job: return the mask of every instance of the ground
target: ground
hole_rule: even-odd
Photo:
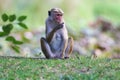
[[[14,58],[4,57],[0,57],[0,80],[120,80],[120,75],[119,77],[120,71],[120,60],[118,59],[99,58],[93,58],[84,56],[80,56],[76,55],[75,57],[71,57],[70,59],[42,59],[24,58]]]

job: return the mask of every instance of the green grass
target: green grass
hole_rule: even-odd
[[[120,71],[120,60],[116,59],[112,59],[100,58],[92,59],[91,57],[79,56],[81,57],[76,56],[69,59],[62,60],[58,59],[43,59],[19,58],[18,59],[14,58],[5,58],[1,57],[0,60],[0,80],[120,80],[120,75],[119,77]]]

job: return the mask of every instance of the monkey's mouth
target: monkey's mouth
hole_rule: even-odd
[[[62,19],[60,18],[56,18],[56,22],[58,23],[61,23],[62,21]]]

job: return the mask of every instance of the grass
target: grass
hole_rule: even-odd
[[[120,75],[119,77],[120,71],[120,60],[116,59],[112,59],[100,58],[93,59],[90,57],[81,56],[78,56],[63,60],[57,59],[40,59],[22,58],[9,58],[1,57],[0,60],[0,80],[120,80]]]

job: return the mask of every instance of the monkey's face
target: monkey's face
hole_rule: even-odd
[[[64,12],[59,8],[52,8],[49,12],[48,10],[48,14],[52,20],[59,24],[63,22],[63,14]]]
[[[56,12],[58,13],[54,13],[53,19],[58,23],[61,23],[62,22],[63,14]]]

